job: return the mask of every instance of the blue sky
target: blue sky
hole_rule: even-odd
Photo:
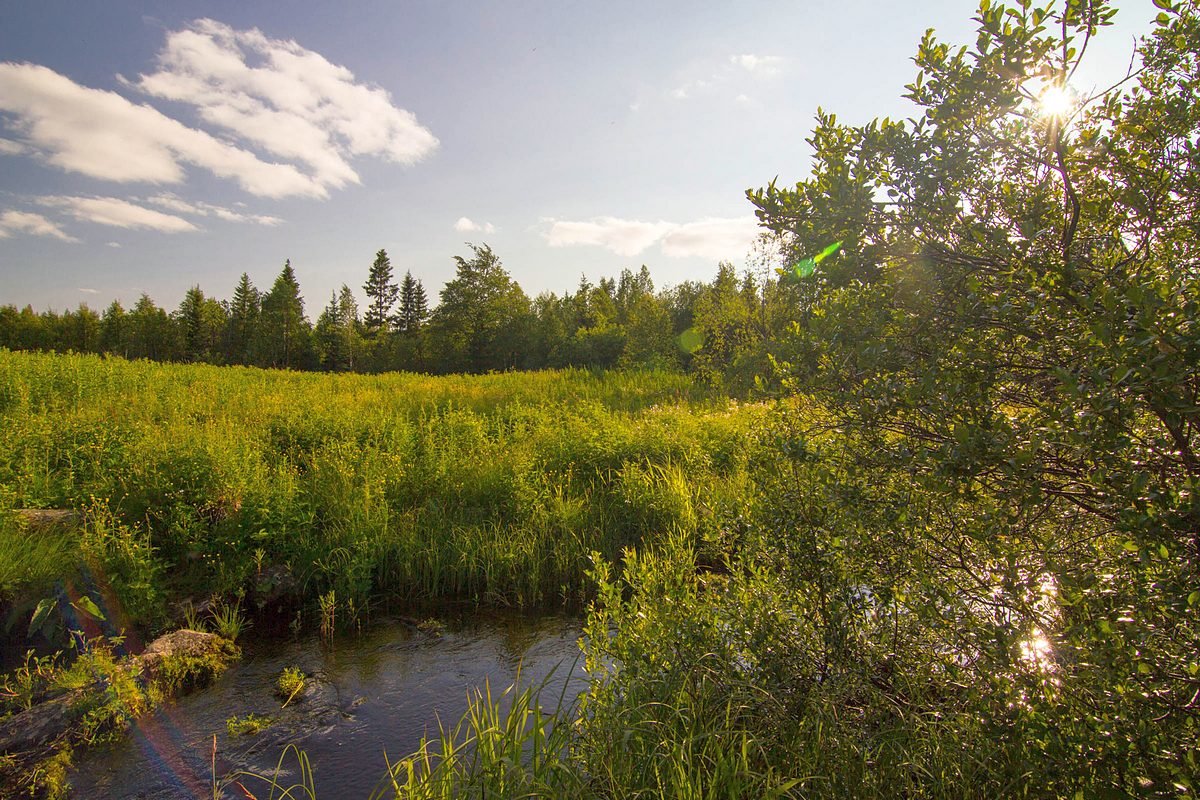
[[[745,265],[755,229],[744,191],[778,177],[785,185],[805,177],[809,160],[807,137],[818,105],[851,122],[912,113],[900,96],[915,72],[910,60],[926,27],[953,43],[972,43],[974,3],[946,0],[911,2],[525,2],[222,2],[100,3],[0,0],[0,302],[63,310],[83,302],[100,309],[115,297],[129,305],[144,291],[170,309],[197,282],[208,294],[227,298],[243,270],[264,289],[290,257],[312,318],[343,282],[359,294],[376,250],[386,248],[398,275],[410,269],[434,296],[454,272],[453,255],[469,253],[464,242],[489,243],[528,293],[571,290],[584,272],[593,280],[646,264],[660,287],[691,278],[709,280],[721,258]],[[1117,25],[1098,41],[1078,82],[1086,89],[1125,71],[1135,34],[1145,32],[1155,12],[1150,0],[1122,3]]]

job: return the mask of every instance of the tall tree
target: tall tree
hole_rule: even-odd
[[[260,341],[263,365],[268,366],[295,369],[303,369],[311,365],[311,328],[304,312],[304,307],[299,285],[288,259],[269,292],[263,297],[260,330]]]
[[[420,281],[412,277],[411,272],[406,272],[400,288],[400,307],[395,319],[396,329],[405,334],[414,334],[418,332],[428,318],[429,313],[426,293]]]
[[[225,356],[227,363],[238,364],[250,364],[255,362],[253,350],[256,343],[261,310],[261,297],[259,292],[252,284],[247,273],[243,272],[229,305],[225,339]]]
[[[394,306],[399,296],[399,287],[394,283],[392,267],[386,251],[382,249],[377,252],[375,260],[370,269],[367,281],[363,287],[368,299],[368,307],[363,321],[368,333],[374,335],[388,323]]]
[[[470,259],[455,255],[456,277],[445,285],[441,293],[439,306],[433,312],[430,327],[439,360],[439,368],[445,371],[479,372],[510,369],[521,366],[528,346],[532,320],[528,298],[503,267],[498,257],[488,246],[469,245],[474,253]]]
[[[827,618],[826,641],[861,642],[844,662],[844,674],[882,674],[891,697],[912,698],[901,687],[931,686],[920,712],[931,717],[970,699],[970,719],[996,719],[984,762],[1022,763],[1032,770],[1002,791],[1050,796],[1172,796],[1195,784],[1200,547],[1200,199],[1196,142],[1200,140],[1200,6],[1160,1],[1154,34],[1141,45],[1141,68],[1127,83],[1091,99],[1070,97],[1069,80],[1114,9],[1104,1],[1009,7],[981,3],[974,47],[952,47],[927,33],[914,59],[920,71],[907,96],[919,109],[913,121],[876,120],[857,127],[818,114],[813,175],[792,188],[769,187],[749,193],[761,221],[786,238],[792,256],[810,255],[838,240],[845,250],[804,279],[814,287],[814,307],[796,326],[790,378],[821,411],[810,420],[793,419],[781,528],[772,536],[799,577],[793,588],[821,587],[822,597],[888,597],[880,603],[841,602]],[[810,467],[822,446],[819,429],[839,431],[825,478]],[[874,635],[890,640],[885,656],[870,664]],[[868,618],[889,605],[883,630]],[[831,497],[852,507],[827,514]]]
[[[175,320],[179,327],[182,356],[185,360],[216,362],[221,360],[221,337],[227,321],[225,309],[215,299],[206,297],[197,284],[188,290],[175,315]]]
[[[128,357],[128,327],[127,314],[119,301],[114,300],[105,311],[101,320],[100,343],[102,352]]]

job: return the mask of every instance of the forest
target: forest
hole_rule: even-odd
[[[432,310],[424,286],[408,272],[397,284],[387,252],[379,250],[362,286],[369,305],[361,314],[353,290],[344,284],[311,324],[293,267],[287,261],[268,292],[260,292],[245,273],[226,302],[207,295],[196,285],[170,314],[146,294],[128,311],[116,300],[100,315],[85,305],[63,313],[0,305],[0,346],[15,350],[109,354],[127,358],[339,372],[409,371],[442,374],[572,367],[604,369],[641,367],[691,369],[716,382],[740,372],[744,381],[764,372],[769,346],[789,323],[798,291],[772,275],[738,274],[730,263],[722,263],[713,282],[688,281],[656,293],[649,269],[625,270],[616,278],[602,278],[594,286],[584,275],[573,294],[543,293],[531,300],[505,269],[488,245],[470,246],[471,257],[455,256],[456,275],[444,286]]]
[[[172,625],[171,602],[207,590],[251,616],[267,566],[295,575],[301,622],[351,628],[384,609],[458,604],[582,612],[588,688],[569,705],[516,686],[503,700],[481,692],[465,717],[406,757],[379,764],[381,797],[1195,798],[1200,767],[1200,155],[1200,6],[1163,0],[1126,79],[1063,107],[1049,104],[1116,12],[1109,2],[980,4],[974,43],[954,47],[929,32],[916,49],[912,118],[849,125],[822,109],[811,134],[812,174],[793,186],[769,185],[746,192],[784,267],[763,279],[722,266],[715,280],[656,292],[646,271],[529,301],[487,246],[474,246],[427,315],[423,286],[393,278],[381,250],[365,283],[372,304],[360,316],[348,290],[337,294],[309,331],[289,266],[262,296],[245,278],[227,305],[194,288],[172,315],[145,298],[134,309],[46,314],[4,309],[0,358],[0,596],[26,629],[78,562],[104,577],[131,631],[158,632]],[[30,538],[18,508],[74,508],[81,530]],[[341,796],[303,769],[278,777],[289,797]],[[89,719],[120,730],[135,715],[112,690]],[[29,696],[31,662],[5,680],[6,696]],[[153,361],[195,362],[380,374],[347,375]]]

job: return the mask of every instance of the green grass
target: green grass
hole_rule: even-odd
[[[509,607],[581,606],[590,595],[586,574],[591,551],[615,559],[622,549],[679,529],[701,540],[721,527],[722,506],[748,479],[747,434],[764,412],[711,396],[675,372],[594,373],[580,370],[479,376],[321,375],[127,361],[90,356],[0,353],[0,421],[8,435],[0,456],[0,550],[14,554],[3,560],[0,592],[14,598],[35,584],[52,585],[66,563],[83,560],[111,586],[128,622],[153,629],[172,600],[217,594],[231,601],[239,596],[251,616],[263,569],[288,569],[316,620],[318,597],[336,601],[319,614],[345,629],[379,603],[417,605],[452,602]],[[1,512],[6,507],[64,507],[83,511],[82,536],[24,542]]]

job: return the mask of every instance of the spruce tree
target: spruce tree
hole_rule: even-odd
[[[369,332],[374,333],[381,329],[389,320],[391,311],[399,296],[399,288],[393,281],[393,272],[386,250],[382,249],[377,252],[375,260],[370,269],[367,281],[363,287],[369,301],[364,323]]]
[[[262,299],[260,293],[251,283],[247,273],[243,273],[230,302],[226,329],[225,352],[227,362],[235,364],[249,364],[255,361],[253,350],[260,318]]]
[[[404,333],[413,334],[418,332],[428,317],[428,310],[426,293],[420,281],[412,277],[411,272],[406,272],[400,291],[400,310],[394,320],[398,330]]]
[[[267,366],[301,369],[308,365],[310,353],[310,339],[311,329],[304,313],[303,301],[297,279],[288,259],[269,293],[262,299],[262,319],[260,340],[263,347],[262,363]]]

